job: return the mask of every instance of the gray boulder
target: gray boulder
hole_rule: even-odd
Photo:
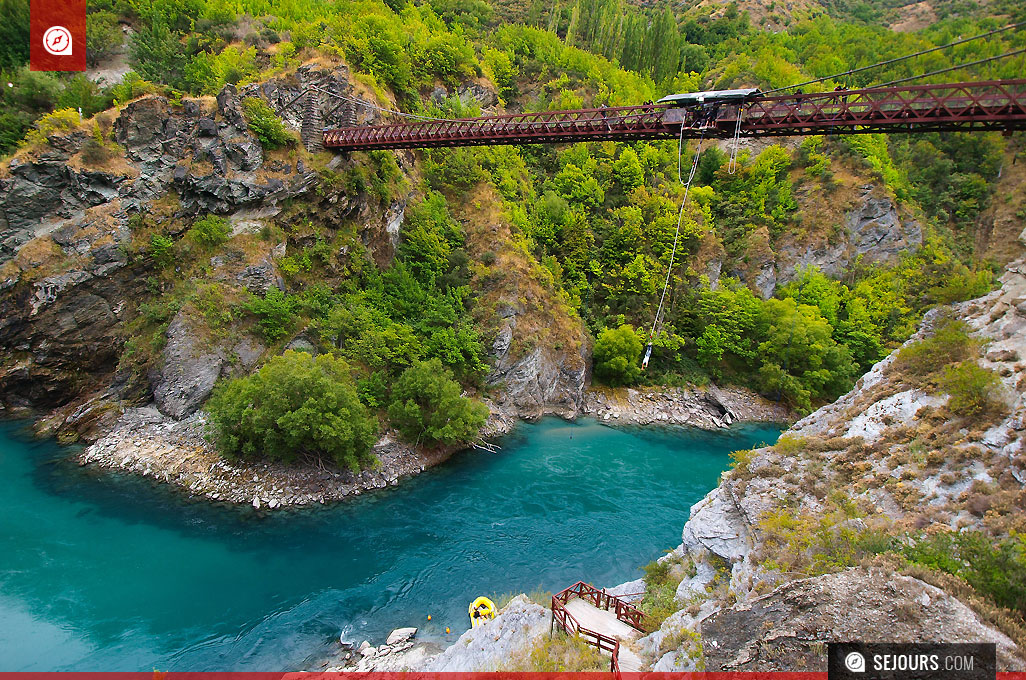
[[[195,335],[187,318],[179,311],[167,329],[167,344],[164,349],[162,367],[150,376],[154,389],[154,400],[161,413],[178,420],[195,412],[209,396],[226,362],[225,353],[218,348],[212,349],[205,347],[203,341]]]
[[[861,205],[847,214],[846,223],[850,236],[853,253],[852,260],[862,254],[864,262],[891,262],[899,253],[917,248],[922,244],[922,229],[915,220],[902,221],[894,203],[889,197],[872,196],[870,188],[864,188]]]
[[[763,596],[714,614],[701,624],[706,671],[825,671],[827,662],[822,643],[856,640],[867,642],[983,642],[997,644],[998,670],[1021,671],[1025,666],[1014,643],[1002,633],[986,624],[968,607],[943,591],[914,578],[879,569],[854,568],[843,572],[790,582]]]

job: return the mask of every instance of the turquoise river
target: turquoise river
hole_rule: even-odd
[[[746,425],[719,432],[676,429],[613,429],[585,419],[574,424],[550,419],[519,426],[496,454],[469,451],[397,487],[334,506],[273,513],[187,501],[172,490],[138,477],[78,467],[67,448],[21,436],[24,423],[0,422],[0,671],[292,670],[313,667],[338,648],[337,638],[378,641],[395,626],[419,625],[421,638],[450,642],[467,627],[466,604],[477,595],[558,590],[580,579],[605,587],[641,576],[640,567],[677,544],[690,507],[714,486],[732,450],[776,440],[778,427]]]

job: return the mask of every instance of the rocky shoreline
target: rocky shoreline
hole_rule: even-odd
[[[230,461],[220,456],[205,438],[206,420],[202,410],[182,420],[172,420],[152,406],[126,410],[111,431],[77,454],[79,463],[136,474],[173,485],[193,496],[213,501],[251,505],[258,509],[276,509],[339,501],[365,492],[397,485],[400,478],[419,473],[447,459],[461,447],[416,448],[402,442],[394,432],[387,432],[372,449],[380,461],[375,468],[357,473],[314,466],[287,466],[282,464]],[[503,433],[507,421],[489,421],[488,429],[493,436]]]
[[[769,400],[747,389],[740,387],[720,387],[710,385],[703,388],[608,388],[593,386],[586,391],[582,413],[593,416],[606,424],[635,425],[666,425],[689,426],[712,430],[727,427],[736,422],[793,422],[796,415],[786,406]]]
[[[551,614],[548,609],[530,600],[526,595],[521,594],[512,598],[493,619],[476,628],[467,629],[451,644],[444,647],[436,643],[415,640],[417,629],[412,627],[393,630],[382,644],[375,646],[364,640],[359,646],[343,642],[339,651],[334,657],[321,664],[321,671],[329,673],[346,672],[449,672],[498,671],[516,655],[548,633],[550,628]]]
[[[206,438],[206,418],[201,410],[179,421],[163,415],[154,405],[126,410],[108,432],[77,454],[78,463],[136,474],[173,485],[192,496],[218,502],[249,504],[258,509],[270,510],[334,502],[398,484],[401,478],[415,475],[447,460],[462,447],[457,446],[426,449],[403,443],[394,431],[386,433],[373,448],[380,465],[359,473],[318,467],[230,461],[220,456]],[[633,425],[671,425],[718,429],[739,421],[783,422],[793,418],[788,410],[742,388],[709,388],[705,389],[622,389],[592,388],[586,392],[582,415],[595,416],[604,424]],[[492,413],[482,433],[482,443],[509,433],[519,420],[517,415],[487,401]]]

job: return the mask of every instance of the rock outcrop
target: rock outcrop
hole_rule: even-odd
[[[699,427],[705,429],[725,428],[736,422],[786,422],[792,419],[790,410],[783,404],[774,403],[747,389],[734,387],[722,388],[710,385],[705,388],[608,388],[593,386],[586,391],[582,413],[592,415],[605,423],[624,425],[671,425]]]
[[[898,535],[927,528],[933,532],[978,529],[1000,538],[1020,524],[1026,479],[1026,457],[1022,456],[1026,411],[1022,386],[1026,378],[1026,284],[1026,261],[1009,264],[999,289],[981,298],[929,313],[911,343],[932,333],[938,321],[948,315],[965,321],[987,349],[977,361],[1000,377],[1000,414],[969,422],[944,411],[949,396],[905,380],[894,353],[867,373],[850,393],[797,422],[775,446],[746,452],[719,486],[693,507],[674,556],[691,562],[693,572],[679,584],[676,595],[682,609],[667,619],[660,630],[639,642],[654,670],[797,671],[826,669],[823,642],[856,639],[996,642],[1000,669],[1026,669],[1026,653],[994,623],[950,594],[883,563],[871,569],[844,566],[844,555],[832,555],[828,535],[874,531]],[[802,580],[803,569],[812,571],[806,552],[819,539],[827,557],[817,568],[837,572]],[[665,650],[666,639],[683,640],[675,649]]]
[[[851,641],[905,643],[940,642],[993,642],[997,645],[999,669],[1020,670],[1025,667],[1018,648],[1008,637],[985,623],[967,606],[942,590],[918,579],[881,569],[856,568],[849,571],[789,582],[768,594],[713,614],[701,623],[705,670],[738,672],[791,670],[826,672],[827,666],[823,646],[828,642]]]
[[[546,347],[537,347],[519,359],[513,359],[508,352],[508,345],[497,341],[495,364],[487,379],[489,386],[501,386],[501,396],[497,397],[498,404],[512,406],[520,416],[532,419],[548,413],[570,418],[576,417],[583,408],[587,361],[584,356],[563,351],[555,351]]]
[[[166,330],[167,343],[164,349],[162,366],[150,377],[154,387],[154,401],[162,413],[178,420],[195,412],[211,393],[226,361],[224,353],[218,348],[208,348],[195,334],[187,317],[179,312]]]
[[[849,207],[836,217],[844,225],[837,234],[825,240],[820,237],[800,237],[785,235],[774,247],[774,251],[764,252],[755,269],[748,278],[764,299],[771,297],[777,288],[795,279],[798,272],[809,267],[815,267],[831,278],[842,278],[857,261],[863,264],[895,263],[902,253],[916,251],[923,244],[923,230],[917,219],[909,214],[909,210],[875,184],[869,184],[854,188]]]
[[[421,670],[432,672],[494,671],[499,669],[514,656],[548,633],[550,613],[546,608],[532,602],[525,595],[518,595],[506,605],[494,619],[463,633],[458,640],[436,657],[424,665]]]

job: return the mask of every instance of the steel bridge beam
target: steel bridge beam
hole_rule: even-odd
[[[729,103],[677,107],[665,104],[502,115],[450,121],[431,121],[325,130],[324,147],[342,151],[516,144],[569,143],[583,141],[628,141],[648,139],[715,137],[762,137],[803,135],[990,130],[1012,131],[1026,129],[1026,79],[849,90],[770,96],[756,96],[741,105],[741,121],[738,127],[738,104]]]

